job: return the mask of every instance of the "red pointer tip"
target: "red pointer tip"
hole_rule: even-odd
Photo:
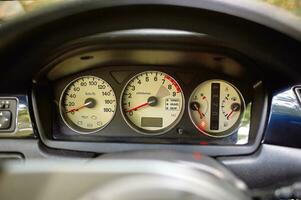
[[[135,111],[140,108],[146,106],[150,104],[147,102],[145,103],[144,103],[131,109],[126,111],[127,112]]]
[[[194,104],[195,109],[196,109],[199,114],[201,119],[203,119],[204,116],[205,118],[205,114],[201,112],[199,107],[198,107]]]
[[[232,109],[231,111],[227,116],[228,121],[231,115],[232,115],[234,111]]]

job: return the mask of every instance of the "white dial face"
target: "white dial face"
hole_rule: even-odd
[[[165,73],[157,71],[147,71],[136,75],[128,82],[123,92],[121,101],[122,113],[126,121],[132,128],[141,133],[155,135],[164,133],[174,127],[181,117],[183,113],[184,98],[182,90],[176,81],[170,76]]]
[[[227,136],[233,132],[238,125],[245,107],[244,101],[242,96],[238,90],[234,86],[227,82],[222,80],[210,80],[200,84],[193,92],[190,98],[189,103],[189,114],[192,121],[196,128],[200,131],[207,135],[214,137],[223,137]]]
[[[60,104],[60,112],[63,119],[67,126],[76,132],[85,134],[94,132],[99,130],[105,127],[112,119],[115,113],[116,109],[116,98],[113,90],[107,82],[100,78],[93,76],[85,76],[76,79],[69,84],[65,89],[61,97]]]

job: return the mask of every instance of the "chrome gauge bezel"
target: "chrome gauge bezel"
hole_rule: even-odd
[[[202,82],[197,85],[191,94],[189,98],[188,105],[187,105],[189,117],[195,128],[200,132],[207,136],[214,138],[224,138],[229,136],[235,133],[240,127],[241,121],[243,117],[246,107],[245,101],[243,96],[239,89],[231,83],[225,80],[221,79],[211,79]],[[242,106],[242,111],[241,109],[240,115],[237,121],[227,130],[219,133],[220,135],[215,135],[210,132],[207,132],[200,129],[198,127],[194,121],[192,117],[190,106],[190,104],[192,101],[194,94],[197,90],[201,84],[203,84],[207,82],[213,82],[215,81],[224,82],[228,84],[235,89],[235,90],[238,94],[240,98]],[[228,134],[223,134],[223,133],[227,133]]]
[[[112,91],[115,98],[116,104],[117,104],[118,103],[116,95],[111,85],[105,80],[104,79],[94,75],[85,75],[76,78],[70,81],[64,88],[61,93],[59,100],[59,110],[60,116],[65,125],[70,129],[75,132],[79,134],[86,135],[95,133],[103,129],[108,126],[115,116],[117,111],[116,110],[118,106],[117,105],[115,106],[115,110],[110,120],[105,124],[99,128],[94,129],[91,131],[84,131],[78,130],[71,126],[67,120],[65,118],[63,113],[62,112],[62,102],[64,95],[66,91],[70,86],[70,85],[74,83],[78,80],[80,79],[89,77],[89,78],[93,77],[99,79],[100,79],[103,81],[112,88]],[[73,123],[72,121],[71,123]]]
[[[121,93],[119,103],[121,115],[123,119],[130,128],[136,132],[143,135],[150,136],[155,136],[162,135],[166,133],[175,127],[181,120],[184,114],[186,102],[185,104],[185,96],[181,86],[175,78],[169,74],[163,71],[155,70],[146,70],[148,71],[143,71],[135,74],[129,78],[129,79],[124,86]],[[125,90],[130,82],[134,79],[142,74],[147,73],[151,73],[149,72],[154,72],[163,73],[171,77],[177,83],[179,87],[182,92],[182,107],[180,113],[178,117],[172,124],[165,128],[159,131],[150,131],[142,129],[138,127],[129,120],[123,110],[123,108],[122,103]]]

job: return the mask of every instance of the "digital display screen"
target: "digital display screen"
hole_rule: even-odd
[[[210,129],[213,130],[218,130],[219,128],[219,113],[220,95],[220,83],[212,83],[211,86],[211,107],[210,124]]]
[[[147,117],[142,117],[141,120],[141,127],[163,127],[163,118]]]

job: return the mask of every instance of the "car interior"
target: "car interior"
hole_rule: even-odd
[[[21,199],[38,200],[122,200],[278,200],[301,199],[301,18],[273,6],[257,1],[225,0],[80,0],[68,1],[31,12],[1,24],[0,29],[0,86],[0,199],[7,200]]]

